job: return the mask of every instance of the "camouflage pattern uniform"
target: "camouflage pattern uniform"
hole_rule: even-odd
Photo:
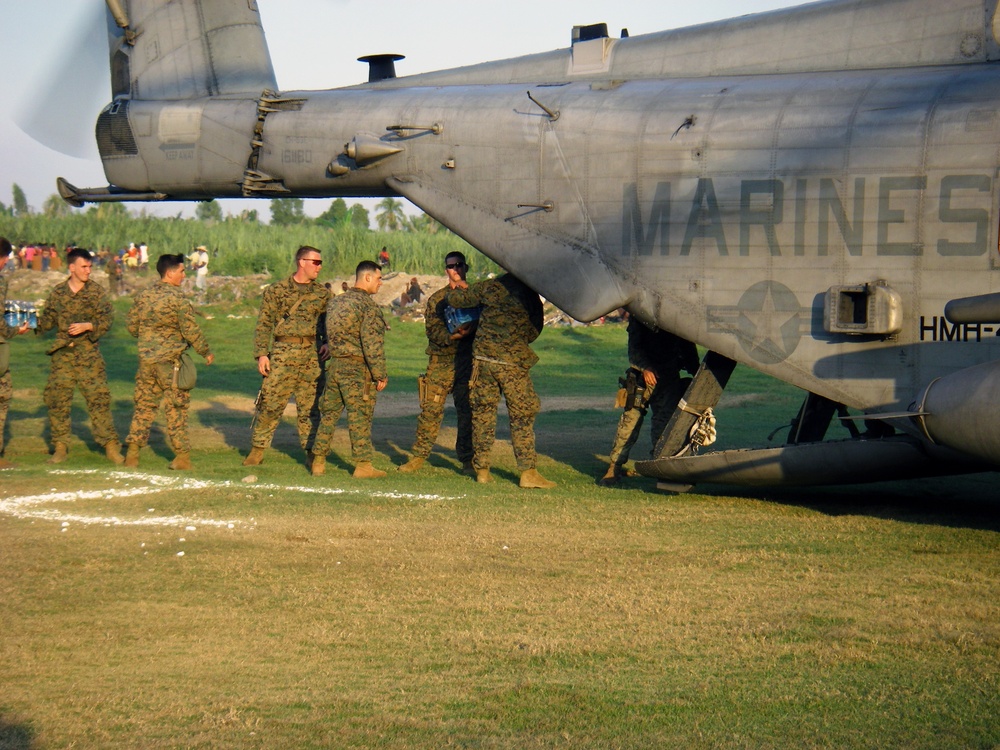
[[[528,345],[540,335],[543,321],[541,301],[536,293],[509,273],[496,279],[477,283],[466,289],[454,289],[447,295],[448,303],[457,308],[483,306],[473,346],[473,372],[470,384],[474,454],[473,465],[478,470],[490,469],[490,455],[495,438],[497,411],[502,392],[508,408],[512,443],[518,470],[522,472],[534,469],[537,461],[533,426],[540,404],[528,371],[539,359]]]
[[[472,439],[472,415],[469,397],[469,381],[472,370],[472,351],[474,338],[471,334],[461,339],[452,340],[444,316],[450,286],[446,286],[433,294],[427,301],[425,311],[425,322],[429,360],[425,376],[425,392],[418,421],[416,436],[412,451],[413,456],[426,459],[433,448],[443,419],[447,394],[452,393],[457,415],[457,429],[456,453],[459,461],[463,463],[470,462],[473,456]]]
[[[630,318],[628,326],[628,353],[630,366],[643,390],[642,395],[637,394],[633,406],[624,410],[620,419],[609,461],[620,468],[628,461],[630,452],[637,440],[648,408],[653,409],[652,430],[652,443],[654,448],[674,411],[690,380],[680,378],[680,369],[693,374],[700,367],[697,351],[693,343],[662,330],[653,330],[634,318]],[[656,387],[644,385],[642,371],[650,370],[657,375]]]
[[[4,438],[6,419],[12,397],[12,379],[10,370],[0,376],[0,455],[2,455],[4,447]],[[10,346],[10,341],[17,335],[18,327],[6,325],[5,319],[0,319],[0,342],[0,346]],[[2,315],[5,308],[8,283],[6,277],[0,275],[0,315]]]
[[[271,371],[263,380],[261,399],[251,441],[252,447],[265,449],[269,447],[278,424],[291,397],[295,397],[299,440],[303,449],[307,451],[319,421],[317,398],[322,375],[316,343],[325,341],[325,325],[322,320],[330,297],[329,289],[313,280],[302,285],[290,277],[269,287],[264,293],[255,334],[253,357],[269,356]]]
[[[35,334],[41,334],[53,329],[57,331],[55,341],[46,351],[51,357],[51,370],[43,396],[49,415],[52,443],[68,444],[71,433],[70,416],[74,389],[78,387],[85,400],[95,440],[102,446],[118,442],[111,414],[111,395],[108,386],[105,363],[99,349],[99,339],[111,329],[113,318],[112,308],[104,289],[94,281],[88,280],[76,294],[70,289],[69,281],[60,283],[51,292],[40,315]],[[71,336],[68,331],[72,323],[92,322],[94,329],[78,336]]]
[[[356,463],[373,461],[374,453],[371,437],[372,420],[376,401],[376,382],[388,378],[384,349],[384,333],[387,327],[381,310],[367,292],[355,287],[345,293],[331,298],[327,308],[327,335],[330,358],[328,362],[325,387],[320,400],[321,420],[313,448],[314,455],[324,457],[328,454],[336,423],[346,407],[348,416],[348,426],[352,449],[352,458]]]
[[[192,303],[183,296],[181,289],[161,280],[138,294],[128,315],[127,327],[131,335],[138,338],[139,368],[136,376],[135,411],[126,442],[142,447],[147,444],[152,423],[162,402],[165,411],[167,434],[172,448],[177,455],[191,452],[187,425],[190,392],[173,387],[173,365],[189,346],[206,359],[210,353],[208,344],[198,325]]]

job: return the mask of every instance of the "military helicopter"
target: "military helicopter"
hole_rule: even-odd
[[[396,55],[370,55],[368,83],[326,91],[278,90],[255,0],[108,0],[112,101],[99,116],[95,133],[109,186],[79,189],[60,178],[58,191],[68,202],[198,200],[226,197],[405,197],[574,317],[587,322],[622,306],[646,323],[696,342],[709,351],[657,446],[655,457],[636,466],[670,490],[708,482],[760,485],[848,483],[994,470],[1000,465],[1000,255],[997,250],[1000,221],[1000,18],[995,0],[831,0],[660,33],[612,38],[603,24],[574,27],[569,48],[408,77],[395,76]],[[795,385],[807,393],[784,446],[765,449],[696,451],[698,440],[737,362]],[[824,440],[834,418],[849,426],[851,440]]]

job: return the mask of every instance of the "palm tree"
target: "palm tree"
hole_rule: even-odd
[[[406,225],[406,217],[402,207],[402,203],[390,197],[386,197],[377,204],[377,210],[376,219],[379,229],[383,231],[396,231],[402,228]]]

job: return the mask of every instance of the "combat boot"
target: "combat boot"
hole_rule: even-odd
[[[124,464],[127,468],[136,468],[139,466],[140,446],[134,443],[129,443],[128,446]]]
[[[622,467],[616,463],[611,463],[603,477],[600,478],[597,483],[601,486],[609,487],[617,485],[621,481],[622,475]]]
[[[116,465],[121,465],[124,463],[125,459],[121,452],[121,444],[116,440],[109,442],[104,446],[105,448],[106,457]]]
[[[312,476],[321,476],[325,474],[326,458],[322,455],[314,455],[311,465],[311,472]]]
[[[52,456],[48,459],[48,463],[53,464],[58,464],[63,462],[67,459],[68,453],[68,448],[65,443],[57,442],[55,445],[55,450]]]
[[[190,470],[193,468],[190,460],[190,453],[178,453],[168,466],[169,469],[174,470]]]
[[[14,463],[8,461],[0,457],[0,470],[12,469],[16,467]]]
[[[359,462],[355,467],[352,477],[357,478],[363,478],[367,479],[372,478],[378,478],[386,476],[386,472],[374,468],[371,462]]]
[[[521,473],[519,486],[522,488],[539,489],[549,489],[557,486],[557,483],[546,479],[535,469],[530,469]]]
[[[484,484],[493,482],[489,468],[484,468],[482,469],[475,469],[476,482]]]
[[[252,447],[251,451],[241,464],[244,466],[256,466],[261,464],[263,460],[264,448],[256,447]]]
[[[421,469],[425,462],[425,458],[415,456],[410,458],[408,462],[400,466],[397,470],[403,473],[415,473]]]
[[[472,477],[476,477],[476,470],[472,462],[473,461],[465,461],[462,465],[461,473]]]

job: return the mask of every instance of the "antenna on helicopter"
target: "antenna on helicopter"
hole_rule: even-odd
[[[368,82],[372,83],[384,80],[396,78],[394,62],[400,60],[405,59],[405,55],[391,54],[380,54],[363,56],[358,58],[359,62],[369,63],[369,75]]]

